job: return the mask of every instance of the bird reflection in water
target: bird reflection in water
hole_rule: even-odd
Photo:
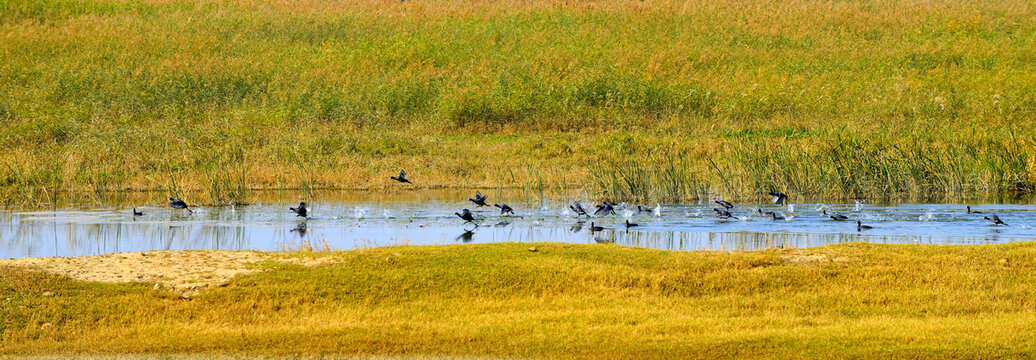
[[[297,225],[292,229],[291,228],[291,232],[294,232],[298,234],[300,238],[303,238],[309,230],[308,227],[308,223],[305,221],[299,221]]]
[[[467,243],[471,242],[474,234],[474,230],[466,230],[465,232],[458,236],[455,240],[457,241],[461,241],[465,243]]]
[[[576,233],[581,232],[585,223],[584,221],[580,221],[576,223],[570,228],[570,230],[571,232]]]

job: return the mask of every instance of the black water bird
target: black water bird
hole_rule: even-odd
[[[504,203],[505,204],[494,204],[494,207],[496,207],[500,209],[500,214],[502,215],[507,214],[514,215],[514,210],[508,205]]]
[[[639,205],[637,206],[638,212],[639,213],[653,213],[654,211],[653,209],[649,208],[645,208]]]
[[[471,198],[468,200],[481,207],[488,206],[485,201],[487,198],[487,196],[482,195],[478,190],[473,198]]]
[[[861,221],[857,221],[857,231],[860,232],[858,231],[868,230],[873,228],[872,226],[864,225],[862,225]]]
[[[972,210],[970,206],[967,206],[967,213],[970,214],[980,214],[983,212],[979,211],[972,211]]]
[[[635,223],[630,223],[629,220],[626,220],[625,222],[625,226],[627,229],[632,227],[636,227],[640,225]]]
[[[720,200],[716,200],[715,203],[727,209],[731,209],[735,206],[729,202],[728,202],[721,199]]]
[[[172,197],[169,198],[170,204],[170,206],[175,209],[186,209],[189,213],[193,213],[193,212],[184,201],[178,198]]]
[[[768,193],[769,195],[773,196],[772,202],[775,204],[786,204],[787,200],[787,195],[781,192],[776,191],[772,191]]]
[[[297,207],[290,207],[289,209],[297,214],[297,216],[306,217],[308,217],[308,209],[305,202],[300,202],[299,206]]]
[[[406,174],[404,170],[401,170],[398,176],[396,177],[389,177],[393,180],[397,181],[401,183],[412,183],[406,178]]]
[[[138,217],[143,215],[143,213],[138,211],[136,208],[133,208],[132,213],[134,217]]]
[[[849,219],[847,216],[839,214],[828,215],[825,208],[825,210],[823,210],[823,214],[833,220],[838,221],[845,221]]]
[[[781,220],[785,220],[786,218],[782,215],[780,215],[775,212],[770,212],[771,219],[774,221]]]
[[[983,218],[991,222],[995,225],[1003,225],[1008,226],[1008,224],[1004,223],[996,214],[992,214],[989,216],[987,216]]]
[[[771,211],[764,212],[760,209],[757,208],[757,212],[761,215],[765,217],[769,217],[774,215],[776,213]]]
[[[590,228],[591,232],[597,232],[601,231],[605,229],[604,227],[596,226],[594,222],[591,222]]]
[[[717,216],[722,219],[726,219],[735,218],[730,212],[726,210],[722,210],[717,208],[713,208],[713,211],[716,212]]]
[[[467,209],[463,209],[462,212],[456,213],[454,214],[456,215],[462,219],[465,220],[465,223],[471,223],[477,226],[479,225],[473,221],[475,221],[475,219],[472,213]]]
[[[568,207],[578,216],[585,216],[589,217],[589,215],[579,202],[576,201],[571,205]]]
[[[594,213],[594,217],[595,216],[615,215],[614,207],[613,203],[606,202],[602,204],[596,205],[597,208]]]

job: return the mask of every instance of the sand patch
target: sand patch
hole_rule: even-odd
[[[52,257],[0,260],[0,266],[14,266],[32,268],[54,274],[67,276],[75,280],[114,283],[137,282],[155,283],[157,288],[162,288],[178,292],[188,297],[204,289],[221,285],[234,276],[259,271],[258,263],[275,258],[273,253],[253,251],[191,250],[189,251],[154,251],[123,253],[78,257]]]
[[[849,260],[847,257],[832,257],[827,255],[819,254],[806,255],[802,254],[790,254],[780,256],[785,262],[793,264],[799,264],[803,265],[816,264],[832,262],[845,262]]]

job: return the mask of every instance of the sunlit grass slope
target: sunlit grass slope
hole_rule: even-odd
[[[462,246],[399,247],[328,253],[295,253],[288,256],[329,258],[320,267],[269,263],[266,271],[236,278],[224,287],[210,289],[187,301],[147,285],[86,283],[9,268],[0,268],[0,355],[161,353],[457,355],[472,356],[551,358],[714,358],[718,357],[805,358],[1028,358],[1036,356],[1036,340],[1031,336],[1036,319],[1036,289],[1034,282],[1036,243],[977,246],[882,245],[855,243],[800,250],[787,249],[752,252],[671,252],[607,245],[519,244],[512,243]]]
[[[246,201],[248,188],[378,187],[388,184],[388,176],[404,167],[423,186],[521,186],[541,182],[586,188],[601,195],[619,198],[682,199],[707,191],[748,198],[772,187],[814,196],[849,197],[1033,191],[1036,171],[1036,6],[1030,1],[765,1],[414,1],[2,0],[0,14],[0,195],[8,202],[50,203],[61,189],[96,195],[125,188],[204,192],[203,202]],[[638,169],[624,163],[628,158],[642,159]]]

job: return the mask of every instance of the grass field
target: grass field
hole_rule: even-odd
[[[282,257],[324,261],[318,267],[269,262],[260,266],[264,271],[240,276],[185,300],[175,293],[155,289],[149,284],[111,284],[82,282],[0,265],[0,355],[195,353],[199,354],[276,355],[376,355],[553,358],[931,358],[1030,358],[1036,355],[1036,342],[1031,335],[1036,327],[1035,242],[977,246],[884,245],[853,243],[806,249],[786,249],[751,252],[670,252],[612,245],[500,244],[422,247],[398,247],[326,253],[285,253]]]
[[[255,188],[376,188],[389,185],[388,177],[405,167],[420,187],[494,186],[583,188],[605,198],[679,200],[709,192],[746,200],[776,187],[799,195],[834,198],[962,195],[977,192],[1033,192],[1036,175],[1036,6],[1030,1],[726,1],[428,1],[0,0],[0,199],[0,203],[51,204],[64,195],[96,200],[115,190],[138,189],[197,193],[197,203],[243,202]]]

